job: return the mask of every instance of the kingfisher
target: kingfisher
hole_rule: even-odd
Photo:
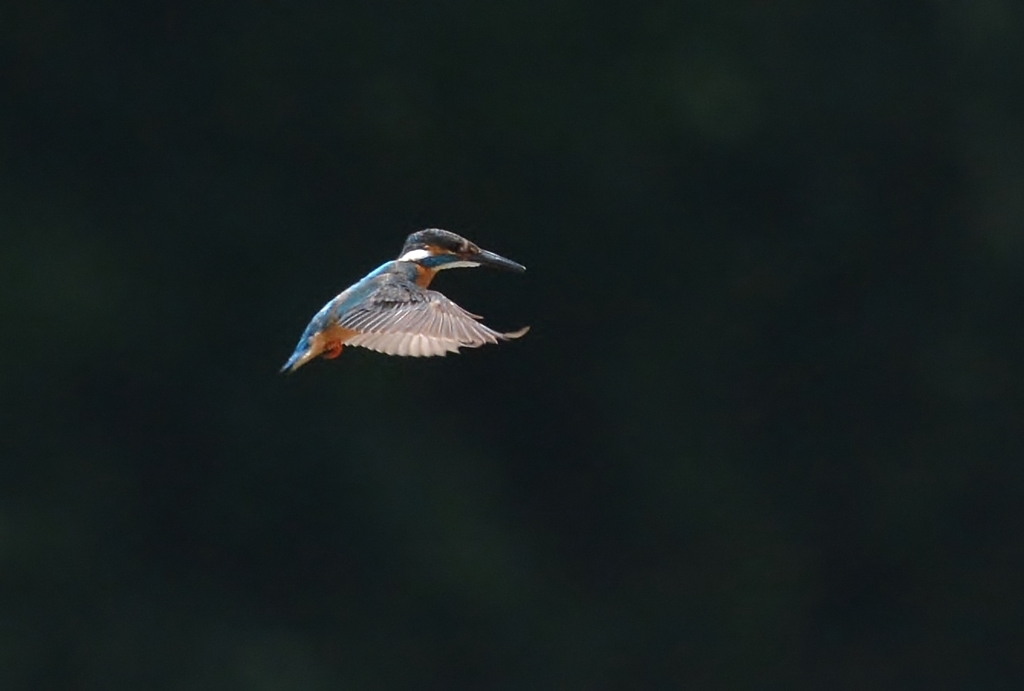
[[[443,356],[462,347],[473,347],[521,337],[529,330],[528,326],[513,332],[498,332],[478,322],[482,318],[467,311],[440,293],[427,288],[439,270],[485,266],[522,273],[525,266],[479,247],[453,232],[431,227],[409,235],[397,260],[388,261],[330,300],[311,320],[282,371],[292,372],[318,356],[328,359],[337,358],[345,345],[362,347],[389,355],[421,357]]]

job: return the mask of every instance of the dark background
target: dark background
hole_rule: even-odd
[[[1024,681],[1024,364],[1024,5],[1010,1],[467,2],[31,1],[0,8],[0,680],[7,689],[303,689],[1019,689]],[[434,285],[500,330],[533,326],[524,340],[434,360],[389,358],[357,349],[286,376],[277,374],[310,316],[335,293],[399,251],[406,233],[443,226],[529,266],[522,276],[480,270],[445,273]]]

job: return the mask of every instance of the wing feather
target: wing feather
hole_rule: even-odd
[[[525,331],[502,333],[494,330],[479,322],[480,317],[467,311],[440,293],[420,288],[410,281],[398,280],[392,275],[358,304],[338,317],[338,326],[358,332],[346,341],[347,345],[363,347],[387,354],[418,357],[436,356],[458,351],[462,347],[475,347],[521,336]]]

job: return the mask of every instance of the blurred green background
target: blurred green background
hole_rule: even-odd
[[[551,689],[1024,689],[1024,327],[1024,5],[1008,0],[715,2],[247,2],[14,0],[0,8],[0,633],[0,688],[92,690]],[[434,285],[498,329],[534,328],[522,341],[432,360],[390,358],[356,349],[287,377],[277,374],[310,316],[332,295],[398,252],[406,234],[428,225],[451,229],[530,268],[522,277],[481,270],[445,273]]]

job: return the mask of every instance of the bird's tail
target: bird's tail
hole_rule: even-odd
[[[313,358],[315,355],[310,346],[310,339],[304,336],[297,345],[295,350],[280,370],[280,372],[293,372]]]

